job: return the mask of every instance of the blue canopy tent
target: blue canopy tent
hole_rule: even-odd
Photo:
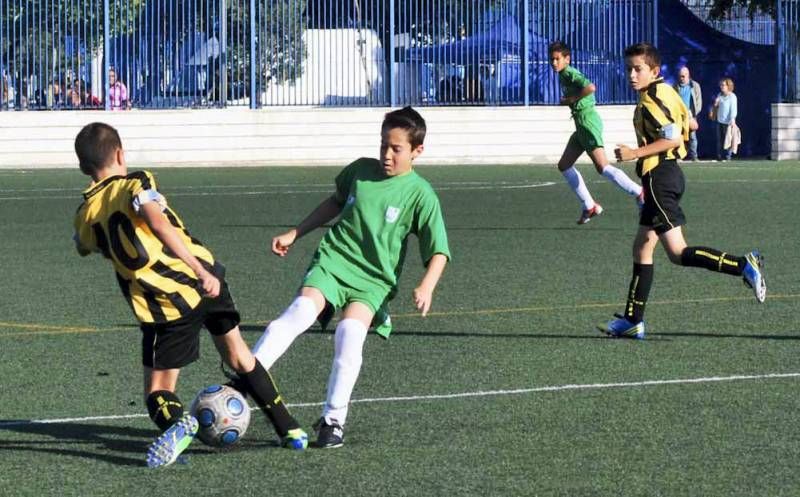
[[[522,52],[521,27],[517,18],[507,14],[486,30],[456,41],[430,46],[409,48],[406,52],[406,61],[425,64],[457,66],[482,69],[497,91],[496,103],[518,103],[523,100],[521,71],[522,65]],[[549,71],[547,61],[548,57],[547,52],[548,40],[529,32],[530,45],[529,49],[530,91],[534,101],[558,100],[553,95],[549,95],[552,85],[546,83],[554,76]]]

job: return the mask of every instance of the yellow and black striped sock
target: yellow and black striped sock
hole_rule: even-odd
[[[645,308],[652,284],[654,272],[652,264],[642,264],[634,263],[633,268],[633,274],[629,288],[628,296],[624,314],[625,318],[634,323],[638,323],[643,321]]]
[[[149,394],[146,401],[147,407],[151,419],[163,432],[183,417],[183,405],[178,397],[174,393],[167,390],[159,390]]]
[[[719,272],[736,276],[741,276],[746,263],[745,258],[728,254],[715,249],[706,247],[695,246],[693,247],[686,247],[681,254],[681,265],[689,267],[701,267],[712,271]]]
[[[271,376],[264,368],[260,362],[256,359],[256,366],[251,372],[240,374],[247,388],[248,392],[267,417],[274,427],[278,435],[282,437],[292,430],[300,427],[299,423],[293,418],[283,400]]]

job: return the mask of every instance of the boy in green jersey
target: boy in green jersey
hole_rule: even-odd
[[[642,187],[627,176],[624,171],[609,164],[604,151],[602,134],[603,124],[595,108],[595,86],[579,71],[570,65],[571,59],[570,49],[564,42],[556,41],[549,46],[550,63],[559,76],[559,81],[562,91],[561,105],[566,105],[570,107],[576,130],[571,136],[558,164],[558,168],[582,204],[582,212],[577,224],[584,224],[603,212],[603,208],[591,196],[580,173],[574,166],[577,159],[585,152],[589,155],[598,173],[630,195],[636,198],[639,206],[643,205]]]
[[[381,129],[380,159],[360,158],[340,172],[335,181],[336,191],[295,228],[272,239],[272,252],[284,257],[296,240],[338,216],[338,220],[321,241],[294,301],[278,318],[270,323],[252,352],[267,369],[285,352],[294,339],[311,326],[320,314],[331,308],[344,310],[336,329],[334,358],[322,416],[315,426],[318,434],[316,445],[325,449],[343,446],[343,431],[351,395],[361,367],[363,345],[372,322],[382,323],[375,331],[386,337],[391,329],[385,304],[395,296],[410,232],[417,236],[422,260],[427,270],[411,296],[424,317],[431,306],[433,292],[450,257],[444,222],[438,198],[430,184],[413,170],[412,161],[422,153],[426,127],[424,119],[410,106],[386,114]]]

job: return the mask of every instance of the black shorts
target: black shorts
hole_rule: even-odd
[[[221,286],[219,295],[215,299],[203,298],[198,306],[189,314],[177,320],[165,323],[142,323],[140,327],[142,331],[142,364],[147,367],[158,369],[181,368],[197,360],[199,356],[200,330],[204,325],[212,335],[219,336],[224,335],[240,323],[240,318],[227,284],[224,279],[224,268],[215,266],[214,273],[219,277]]]
[[[685,189],[685,178],[681,169],[675,160],[665,160],[642,177],[642,182],[645,202],[640,214],[640,225],[650,228],[660,235],[676,227],[684,225],[686,221],[684,214],[679,204]]]

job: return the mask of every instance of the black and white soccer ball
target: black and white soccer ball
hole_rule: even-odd
[[[250,409],[245,399],[241,393],[232,387],[223,385],[212,385],[201,390],[191,404],[190,411],[198,420],[199,426],[197,437],[206,444],[215,447],[228,447],[236,443],[245,433],[250,423]]]

